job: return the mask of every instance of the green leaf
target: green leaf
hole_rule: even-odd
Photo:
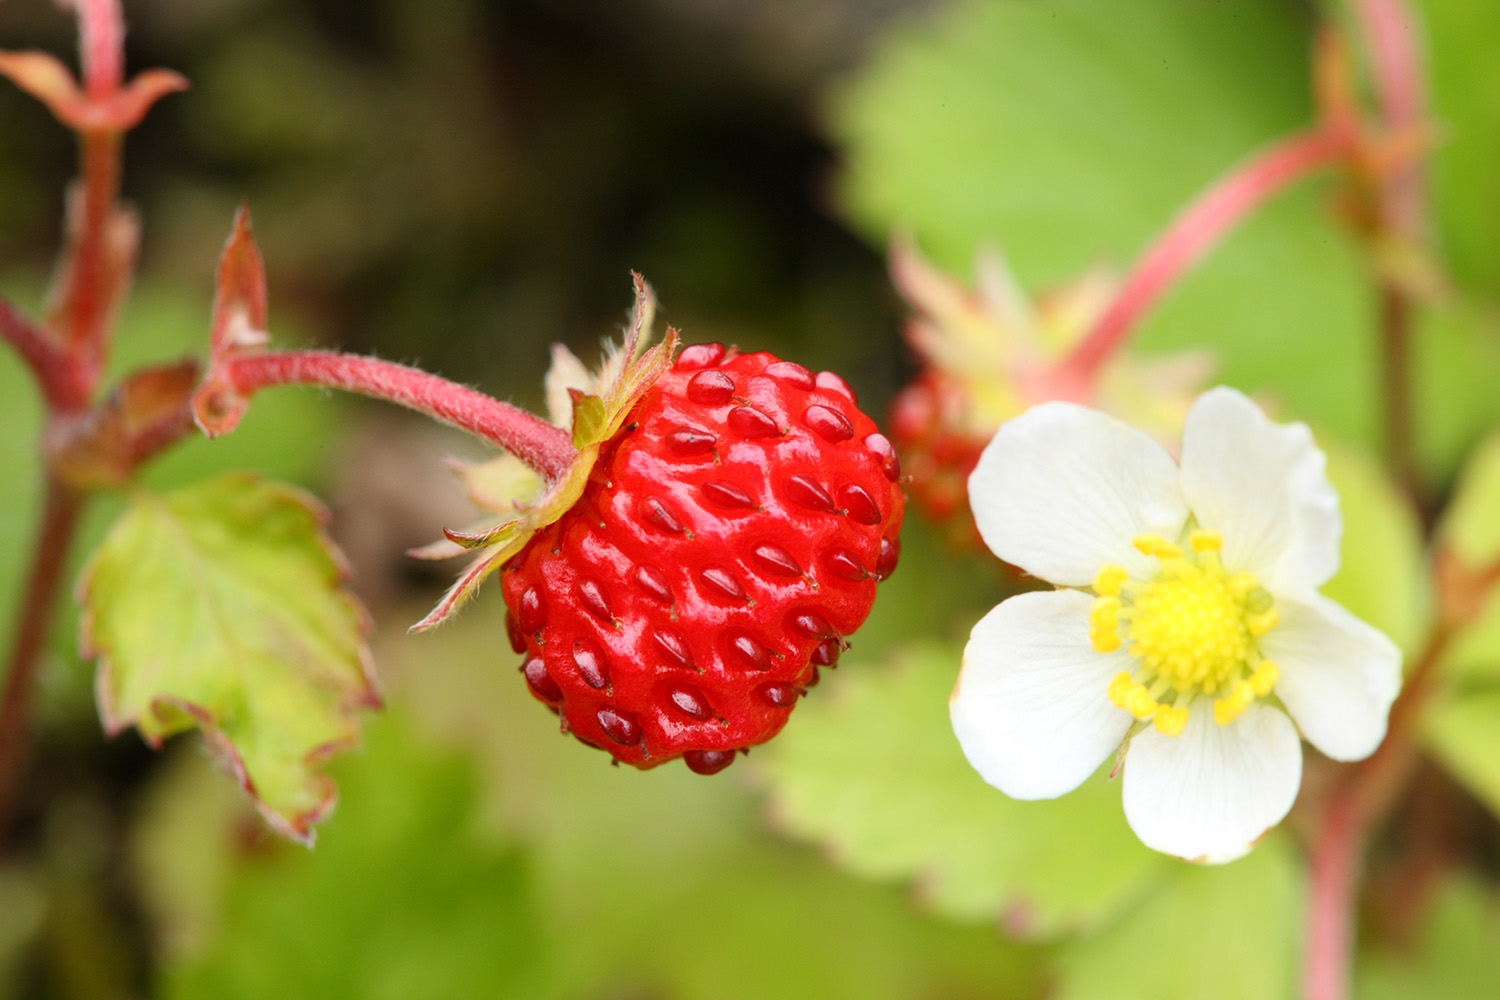
[[[1500,952],[1494,945],[1500,938],[1500,909],[1490,886],[1471,876],[1450,877],[1434,894],[1413,946],[1402,949],[1368,950],[1357,967],[1354,979],[1358,1000],[1406,1000],[1441,997],[1445,1000],[1486,1000],[1494,994],[1494,985],[1500,978]]]
[[[1423,717],[1422,736],[1424,742],[1441,764],[1494,812],[1500,816],[1500,691],[1486,690],[1457,696],[1432,703]]]
[[[1059,958],[1060,972],[1056,1000],[1196,1000],[1280,1000],[1292,994],[1303,894],[1298,871],[1286,844],[1274,833],[1243,859],[1224,866],[1173,865],[1171,877],[1108,930],[1092,938],[1065,946]]]
[[[473,615],[416,642],[396,633],[382,653],[396,709],[371,723],[367,750],[333,766],[347,800],[324,828],[315,853],[245,845],[235,814],[202,809],[202,763],[181,754],[149,798],[134,858],[148,876],[151,911],[177,948],[169,961],[167,997],[523,997],[532,1000],[641,996],[675,1000],[923,1000],[939,996],[1037,996],[1037,952],[998,940],[990,926],[965,927],[925,918],[900,891],[835,872],[814,852],[766,835],[744,763],[708,780],[676,764],[645,772],[608,766],[608,756],[557,735],[556,720],[530,697],[515,670],[496,670],[495,650],[507,648],[501,615]],[[465,747],[468,767],[435,747]],[[203,859],[205,840],[217,845],[219,860]]]
[[[1192,196],[1266,143],[1312,122],[1308,96],[1310,25],[1298,6],[1238,0],[1204,5],[1158,0],[1112,2],[972,0],[894,36],[878,51],[870,69],[834,106],[833,130],[848,148],[842,200],[856,223],[880,246],[898,225],[954,274],[967,274],[980,245],[999,245],[1032,290],[1070,281],[1100,261],[1126,267]],[[1147,317],[1138,342],[1144,351],[1211,346],[1222,361],[1221,379],[1252,390],[1271,385],[1292,411],[1328,426],[1350,441],[1374,442],[1373,349],[1367,275],[1317,190],[1299,190],[1282,197],[1237,229]]]
[[[489,824],[527,841],[543,921],[565,936],[563,997],[649,996],[669,1000],[919,1000],[931,997],[1035,996],[1038,951],[998,940],[990,924],[963,926],[925,916],[903,888],[872,883],[831,867],[819,852],[766,833],[763,803],[750,787],[759,774],[753,765],[807,720],[799,716],[858,675],[854,666],[827,674],[777,739],[712,779],[694,775],[678,761],[645,772],[609,766],[609,756],[558,733],[557,720],[529,694],[514,665],[498,603],[490,614],[469,614],[447,628],[381,653],[394,703],[412,707],[441,742],[460,741],[478,754],[489,777],[482,811]]]
[[[1500,423],[1500,393],[1494,392],[1494,373],[1500,370],[1500,311],[1493,305],[1456,295],[1421,311],[1415,335],[1414,390],[1419,404],[1417,426],[1419,454],[1429,479],[1439,483],[1452,481],[1478,440]]]
[[[474,829],[476,783],[473,764],[420,742],[402,719],[385,717],[371,725],[365,754],[340,762],[337,771],[348,801],[326,825],[316,852],[299,851],[279,845],[230,858],[212,874],[224,887],[214,930],[189,953],[169,962],[163,994],[169,998],[348,998],[352,1000],[415,1000],[464,997],[534,997],[543,995],[538,978],[549,965],[548,932],[536,922],[524,857],[511,846],[489,842]],[[139,850],[159,879],[191,883],[201,870],[176,861],[181,852],[198,861],[203,840],[215,838],[222,854],[233,844],[231,814],[208,828],[199,821],[149,827]],[[194,785],[175,781],[162,792],[191,793]]]
[[[133,724],[151,745],[195,725],[280,834],[311,842],[313,825],[332,808],[336,793],[331,781],[316,768],[325,757],[358,741],[354,710],[377,705],[359,605],[341,586],[342,563],[321,529],[321,511],[301,492],[241,475],[224,475],[162,496],[139,493],[115,524],[86,569],[82,589],[85,606],[84,645],[99,658],[98,692],[101,716],[111,734]]]
[[[1329,476],[1339,493],[1344,524],[1339,571],[1323,591],[1361,618],[1384,632],[1409,654],[1424,640],[1429,612],[1429,590],[1420,523],[1406,498],[1398,491],[1383,468],[1369,454],[1335,446],[1327,447]]]
[[[930,646],[908,649],[889,669],[856,664],[838,672],[836,699],[819,696],[800,706],[789,729],[764,751],[775,815],[785,830],[826,844],[840,865],[867,878],[916,882],[925,902],[940,914],[960,920],[992,922],[1001,917],[1011,934],[1041,937],[1091,929],[1111,918],[1171,862],[1143,847],[1124,822],[1118,788],[1101,773],[1068,796],[1045,802],[1017,802],[985,784],[967,763],[952,732],[946,704],[961,660],[957,649]]]
[[[1431,52],[1423,67],[1430,67],[1433,104],[1441,140],[1434,148],[1434,194],[1446,258],[1458,277],[1493,292],[1500,292],[1500,263],[1496,235],[1500,230],[1500,174],[1494,167],[1500,160],[1500,63],[1494,59],[1494,39],[1500,35],[1500,6],[1468,0],[1422,0],[1416,5],[1425,16],[1425,31],[1418,32]]]
[[[1445,512],[1438,531],[1439,540],[1472,567],[1481,567],[1500,557],[1500,431],[1495,431],[1470,454],[1452,499]]]
[[[1438,527],[1438,542],[1469,574],[1481,574],[1500,557],[1500,439],[1500,432],[1495,432],[1473,451],[1459,481],[1454,495]],[[1450,680],[1491,685],[1500,680],[1500,586],[1492,586],[1477,615],[1454,639],[1443,660],[1442,672]]]

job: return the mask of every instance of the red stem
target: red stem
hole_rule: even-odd
[[[560,478],[577,455],[567,432],[518,408],[477,391],[414,368],[374,358],[323,351],[285,351],[226,358],[218,362],[219,372],[232,389],[245,397],[268,386],[293,384],[323,386],[358,393],[403,405],[499,445],[548,478]]]
[[[1353,7],[1370,59],[1375,86],[1381,106],[1383,123],[1389,132],[1396,133],[1421,125],[1426,119],[1422,63],[1416,42],[1415,14],[1404,0],[1354,0]],[[1384,195],[1387,223],[1403,236],[1414,239],[1425,227],[1422,165],[1420,157],[1411,157],[1386,184]]]
[[[1305,1000],[1347,1000],[1349,993],[1349,971],[1352,955],[1353,909],[1363,848],[1363,830],[1349,796],[1336,796],[1327,804],[1319,840],[1313,846],[1309,860],[1309,904],[1306,957],[1303,982]]]
[[[7,300],[0,298],[0,338],[12,345],[27,365],[37,383],[50,410],[57,412],[73,412],[85,408],[92,387],[79,369],[44,330],[35,324]]]
[[[1346,140],[1337,134],[1321,130],[1296,135],[1281,141],[1233,169],[1197,197],[1174,220],[1137,262],[1107,310],[1063,365],[1087,383],[1093,380],[1106,360],[1123,344],[1142,315],[1174,282],[1250,212],[1314,170],[1337,162],[1346,150]]]
[[[84,88],[88,97],[96,101],[106,98],[117,90],[123,82],[123,55],[124,25],[119,0],[75,0],[80,25],[80,57]]]
[[[0,697],[0,837],[11,809],[14,792],[25,762],[30,736],[30,708],[36,684],[36,676],[54,614],[67,555],[82,504],[80,495],[50,475],[46,484],[44,506],[22,604],[17,615],[15,635],[8,663],[4,690]]]
[[[118,195],[121,135],[114,132],[84,132],[79,136],[83,191],[82,218],[72,256],[68,283],[64,292],[72,325],[65,335],[96,384],[101,374],[107,350],[109,315],[116,277],[110,274],[109,225]]]

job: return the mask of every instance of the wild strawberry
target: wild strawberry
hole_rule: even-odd
[[[895,567],[903,504],[892,446],[858,408],[844,380],[760,353],[742,355],[715,343],[688,347],[642,398],[622,431],[605,444],[581,498],[563,518],[536,536],[501,571],[512,640],[532,694],[558,711],[567,730],[623,761],[646,768],[680,756],[698,773],[713,773],[731,762],[735,750],[761,743],[779,731],[799,696],[817,680],[819,667],[835,665],[847,636],[865,620],[878,582]]]
[[[931,368],[923,371],[897,395],[890,410],[891,437],[903,459],[912,498],[925,515],[942,530],[947,541],[958,548],[978,548],[981,542],[967,503],[967,482],[989,438],[965,429],[968,401],[964,385]]]
[[[732,762],[734,753],[774,737],[822,667],[832,667],[873,604],[877,582],[895,569],[904,504],[895,450],[861,411],[845,380],[761,353],[743,354],[719,344],[694,345],[672,360],[675,333],[636,359],[639,333],[650,323],[650,291],[638,282],[637,310],[623,350],[610,354],[601,373],[591,377],[570,353],[558,348],[547,388],[554,423],[570,423],[579,457],[565,474],[545,483],[509,456],[459,470],[472,499],[501,517],[420,553],[439,556],[477,547],[485,551],[419,629],[443,619],[494,569],[501,569],[510,638],[530,692],[560,715],[564,730],[632,765],[648,768],[680,756],[698,773],[714,773]]]

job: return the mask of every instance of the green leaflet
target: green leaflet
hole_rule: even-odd
[[[1438,530],[1439,547],[1458,560],[1467,573],[1481,573],[1500,559],[1500,445],[1500,433],[1493,433],[1471,455]],[[1443,676],[1463,686],[1493,686],[1500,678],[1500,587],[1492,587],[1476,619],[1466,625],[1454,640],[1442,663]]]
[[[1436,215],[1441,226],[1446,260],[1459,278],[1491,293],[1500,292],[1500,264],[1496,236],[1500,229],[1500,176],[1494,168],[1500,157],[1500,65],[1494,58],[1494,40],[1500,32],[1500,5],[1462,0],[1423,0],[1413,5],[1421,11],[1427,52],[1423,68],[1430,68],[1434,118],[1441,123],[1441,139],[1433,148]]]
[[[141,855],[173,894],[204,893],[204,887],[181,888],[200,871],[175,859],[202,852],[202,841],[216,837],[222,860],[210,898],[196,901],[220,933],[205,936],[168,964],[161,994],[171,998],[400,1000],[470,997],[545,997],[541,977],[549,965],[548,930],[535,920],[528,869],[523,854],[506,844],[489,842],[474,830],[475,774],[470,762],[414,739],[409,725],[398,717],[383,717],[371,725],[366,752],[339,762],[336,771],[350,795],[324,829],[317,852],[295,851],[279,845],[249,853],[232,851],[233,815],[182,817],[174,824],[156,823],[140,844]],[[166,902],[157,917],[180,920],[195,914]],[[167,791],[186,792],[191,788],[178,780]]]
[[[1490,690],[1461,695],[1429,705],[1423,720],[1422,735],[1424,743],[1444,767],[1495,814],[1500,815],[1500,691]]]
[[[172,734],[198,726],[214,751],[254,797],[269,822],[283,835],[311,842],[313,825],[332,808],[336,789],[317,768],[327,756],[358,741],[354,711],[377,705],[359,605],[340,585],[343,567],[321,529],[321,512],[298,490],[231,473],[162,495],[137,493],[86,568],[82,585],[85,613],[83,643],[99,660],[99,711],[111,734],[133,724],[153,746]]]
[[[885,244],[893,227],[903,228],[951,274],[968,275],[977,248],[997,245],[1032,291],[1070,281],[1097,263],[1125,269],[1190,198],[1254,151],[1312,121],[1307,92],[1311,24],[1292,6],[1232,0],[1211,5],[1145,0],[1111,2],[972,0],[888,40],[871,67],[834,107],[833,129],[849,152],[841,189],[846,210],[874,243]],[[1235,231],[1147,316],[1139,341],[1143,351],[1209,346],[1218,353],[1222,381],[1252,390],[1271,385],[1292,410],[1361,443],[1374,440],[1367,278],[1315,185],[1282,197]],[[1329,380],[1327,370],[1349,371],[1352,377]]]
[[[951,731],[946,704],[961,662],[958,648],[928,646],[907,649],[888,668],[857,664],[838,670],[836,699],[820,695],[799,707],[794,723],[760,754],[767,767],[774,814],[791,833],[825,843],[842,866],[869,878],[915,880],[925,901],[937,912],[954,919],[991,922],[1000,917],[1011,934],[1040,937],[1091,930],[1108,921],[1173,862],[1144,848],[1125,824],[1117,787],[1101,772],[1072,794],[1046,802],[1018,802],[985,784],[968,765]]]
[[[856,675],[840,667],[799,706],[787,731],[719,775],[704,779],[676,761],[645,772],[608,766],[609,756],[558,733],[557,720],[530,696],[507,647],[502,616],[475,614],[382,656],[391,676],[391,701],[418,714],[440,742],[462,741],[477,754],[487,781],[481,814],[489,825],[526,840],[541,921],[561,934],[562,997],[650,996],[667,1000],[924,1000],[939,997],[1033,997],[1036,951],[999,940],[989,924],[964,927],[927,917],[903,889],[859,879],[828,865],[820,852],[766,833],[761,799],[748,788],[756,762],[799,727],[801,712],[839,694],[838,686]]]
[[[1294,970],[1298,956],[1303,890],[1291,850],[1279,835],[1272,834],[1245,858],[1225,866],[1196,866],[1174,862],[1168,879],[1113,926],[1097,936],[1065,946],[1059,957],[1060,972],[1056,1000],[1245,1000],[1280,1000],[1294,994]]]
[[[1453,499],[1445,512],[1440,528],[1440,541],[1470,566],[1477,569],[1500,557],[1500,468],[1500,432],[1492,432],[1489,437],[1473,450],[1462,473]]]
[[[1420,527],[1416,514],[1379,464],[1368,453],[1332,445],[1327,448],[1329,477],[1338,492],[1344,523],[1339,572],[1322,588],[1324,593],[1385,633],[1410,656],[1425,639],[1429,613],[1429,582]]]

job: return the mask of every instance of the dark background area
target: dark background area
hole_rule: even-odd
[[[202,289],[206,312],[213,261],[236,203],[248,201],[269,266],[273,319],[295,312],[318,343],[409,360],[525,403],[537,402],[547,343],[566,342],[586,359],[629,305],[628,270],[640,270],[656,285],[668,321],[693,341],[722,339],[783,352],[816,367],[838,367],[879,406],[900,374],[892,301],[878,249],[863,245],[832,217],[827,188],[834,157],[818,126],[827,91],[889,21],[933,6],[916,0],[823,3],[659,0],[483,3],[473,0],[356,3],[343,0],[144,0],[127,4],[129,70],[165,65],[190,77],[194,89],[162,102],[128,141],[124,188],[144,214],[143,281],[168,279]],[[0,259],[43,270],[56,246],[62,179],[72,171],[71,140],[32,99],[10,90],[0,102]],[[0,7],[0,45],[69,53],[74,47],[72,18],[47,2],[13,0]]]

